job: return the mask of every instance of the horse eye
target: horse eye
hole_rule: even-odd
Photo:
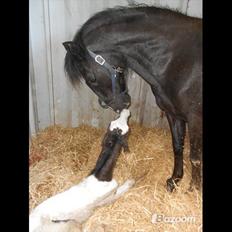
[[[97,78],[94,77],[90,78],[90,82],[94,83],[95,81],[96,83],[96,79]]]

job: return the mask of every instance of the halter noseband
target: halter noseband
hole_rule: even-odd
[[[111,75],[110,74],[110,78],[112,83],[112,89],[114,97],[116,93],[115,88],[116,90],[116,80],[118,73],[122,73],[121,68],[119,67],[116,68],[112,66],[108,63],[106,61],[101,55],[97,54],[96,54],[88,49],[87,49],[91,57],[94,58],[95,62],[104,67],[109,71]],[[123,92],[123,93],[128,91],[127,90]]]

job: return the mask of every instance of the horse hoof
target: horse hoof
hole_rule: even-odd
[[[167,191],[169,192],[173,192],[176,186],[176,185],[173,179],[172,178],[168,178],[170,179],[167,179],[166,184],[167,182]]]
[[[194,167],[199,168],[201,165],[201,161],[197,159],[191,159],[191,162]]]

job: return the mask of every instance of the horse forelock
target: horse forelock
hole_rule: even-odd
[[[81,79],[83,79],[85,75],[85,69],[84,64],[87,60],[87,54],[86,56],[87,51],[84,43],[82,37],[82,32],[83,31],[79,30],[76,35],[73,41],[72,48],[72,52],[67,51],[65,58],[65,61],[64,66],[65,72],[69,78],[70,82],[74,85],[78,85],[81,83]]]

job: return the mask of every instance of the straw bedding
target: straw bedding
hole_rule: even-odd
[[[170,132],[166,130],[154,128],[145,128],[133,123],[130,125],[131,131],[129,138],[129,144],[130,152],[126,153],[122,152],[117,162],[114,172],[114,177],[120,185],[129,178],[135,178],[136,184],[126,194],[114,203],[110,205],[96,209],[94,213],[83,226],[84,231],[91,232],[103,231],[112,232],[122,231],[129,232],[148,232],[152,231],[163,232],[171,232],[175,231],[182,232],[196,232],[201,231],[202,218],[201,214],[202,206],[202,196],[198,191],[188,192],[191,170],[189,159],[189,147],[186,140],[184,155],[184,177],[180,185],[176,191],[171,194],[166,191],[166,179],[171,175],[173,167],[173,157]],[[106,130],[102,129],[98,129],[85,125],[75,128],[65,128],[58,126],[50,127],[39,133],[36,137],[32,139],[30,149],[30,211],[47,198],[65,190],[78,183],[91,171],[95,164],[101,149],[101,141]],[[170,218],[163,222],[152,223],[152,214],[163,215]],[[186,221],[185,217],[194,217],[193,221]],[[75,227],[73,231],[78,231]]]

